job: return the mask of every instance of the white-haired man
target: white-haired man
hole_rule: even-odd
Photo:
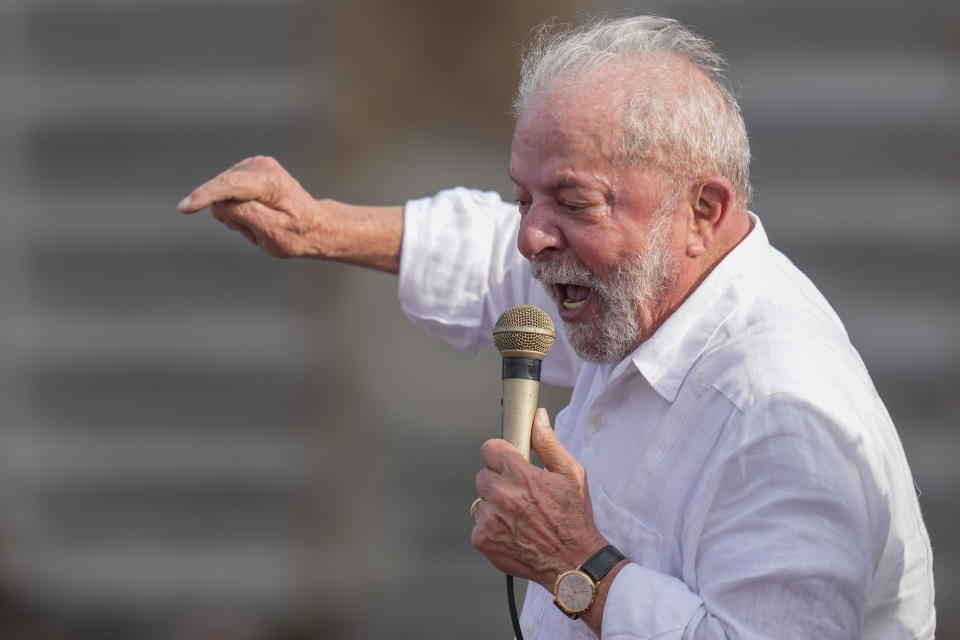
[[[531,580],[521,618],[528,637],[723,638],[932,638],[935,625],[931,553],[909,471],[895,430],[836,314],[807,279],[769,245],[758,218],[749,212],[749,149],[740,111],[720,72],[721,61],[709,44],[672,20],[642,17],[594,22],[547,39],[525,60],[509,167],[520,215],[493,195],[458,189],[400,207],[368,208],[312,199],[273,159],[250,158],[198,188],[180,206],[187,213],[211,206],[214,216],[275,256],[322,256],[399,273],[401,304],[414,321],[464,349],[489,344],[492,324],[509,305],[553,299],[551,315],[562,322],[566,334],[544,364],[545,379],[575,384],[571,404],[556,417],[555,432],[541,410],[534,421],[533,444],[545,468],[533,467],[501,439],[484,443],[472,542],[499,570]]]

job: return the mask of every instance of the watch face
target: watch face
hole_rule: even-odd
[[[561,576],[558,582],[556,596],[558,601],[571,613],[578,613],[586,610],[592,603],[594,596],[594,589],[592,581],[584,574],[578,571],[571,571]]]

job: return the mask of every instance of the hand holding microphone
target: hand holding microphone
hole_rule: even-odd
[[[606,543],[594,524],[585,470],[554,436],[545,410],[537,411],[540,363],[553,343],[553,326],[546,313],[534,306],[512,307],[500,317],[494,330],[495,343],[503,355],[502,438],[487,440],[480,451],[485,466],[476,476],[476,488],[481,500],[471,511],[476,521],[470,541],[499,570],[510,575],[531,579],[551,590],[558,573],[576,565]],[[528,464],[531,442],[545,469]]]
[[[503,358],[502,374],[503,388],[501,399],[501,438],[511,443],[528,462],[530,458],[531,429],[538,402],[541,362],[554,343],[555,331],[551,318],[541,309],[530,305],[518,305],[510,308],[500,316],[493,330],[494,343]],[[478,508],[484,498],[479,497],[470,505],[470,515],[476,521]]]

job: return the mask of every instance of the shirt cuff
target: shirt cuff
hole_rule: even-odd
[[[698,615],[702,615],[703,603],[700,597],[689,589],[682,581],[630,562],[618,572],[610,586],[605,600],[602,621],[602,636],[605,640],[672,637],[679,637]]]

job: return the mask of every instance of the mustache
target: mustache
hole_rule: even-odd
[[[572,258],[556,257],[554,258],[541,258],[530,263],[530,271],[532,276],[546,286],[552,292],[552,284],[571,284],[590,288],[598,292],[606,291],[606,286],[597,274],[587,267],[581,262]]]

